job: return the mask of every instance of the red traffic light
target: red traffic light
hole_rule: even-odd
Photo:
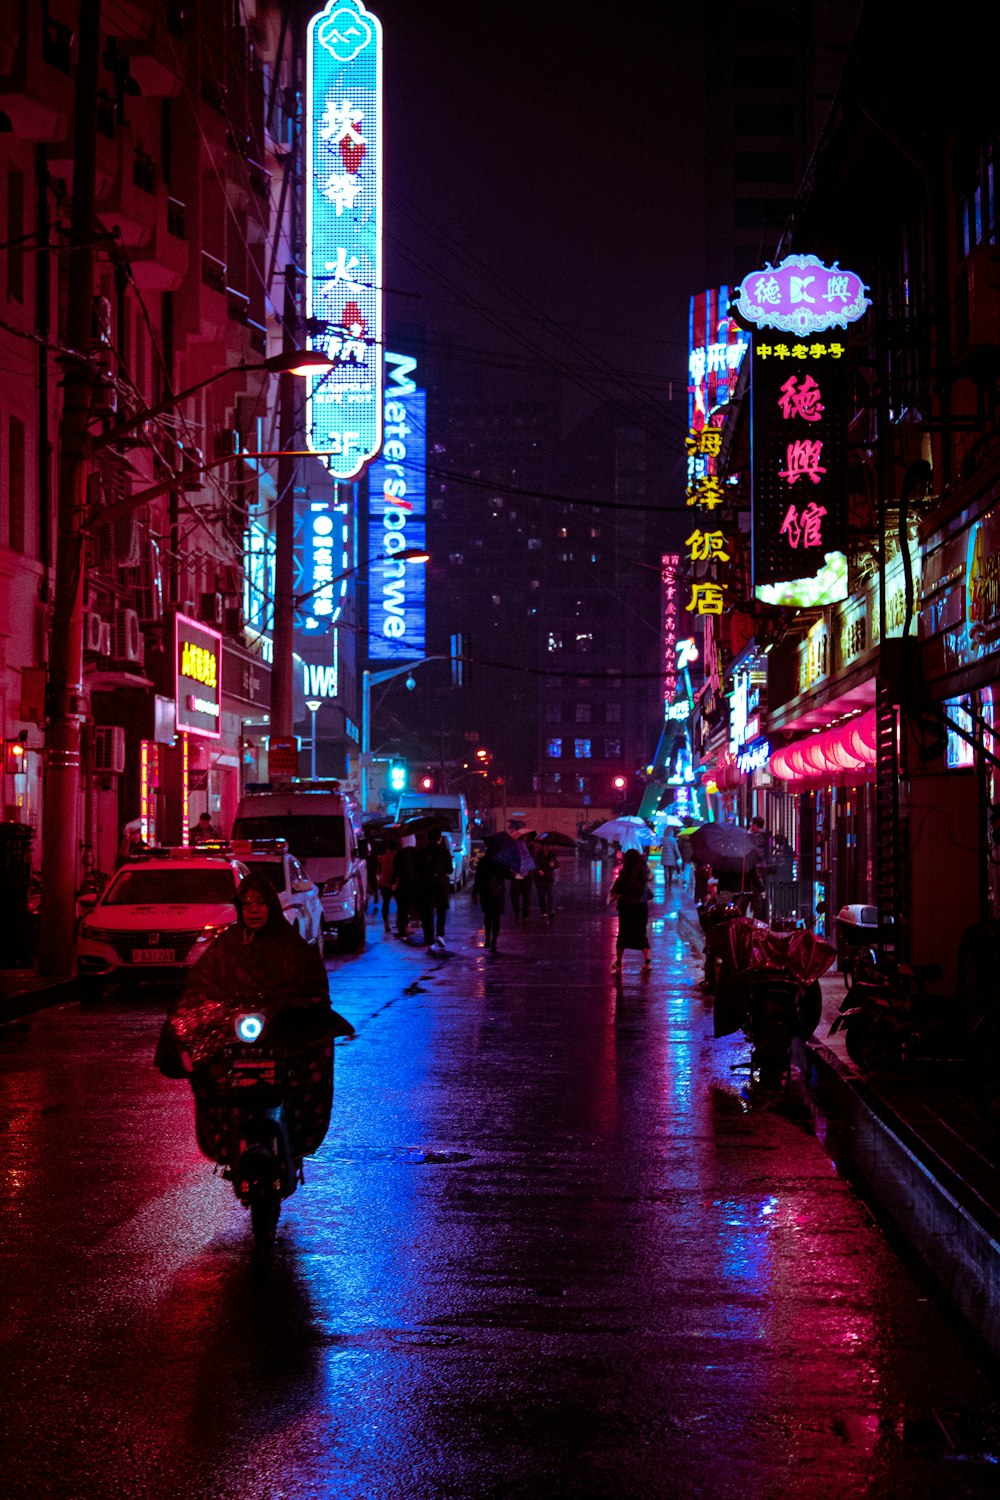
[[[421,789],[427,792],[434,791],[434,778],[430,775],[425,775],[421,778],[420,785]]]
[[[626,788],[627,782],[626,777],[619,775],[613,778],[613,786],[617,791],[622,791]]]
[[[20,740],[8,740],[4,747],[4,763],[7,774],[14,775],[24,774],[27,768],[26,751],[26,744]]]

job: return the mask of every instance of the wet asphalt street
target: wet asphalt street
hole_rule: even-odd
[[[483,953],[476,911],[458,896],[445,958],[383,938],[373,921],[367,952],[330,961],[333,1002],[358,1028],[355,1040],[338,1044],[333,1125],[303,1189],[286,1205],[270,1264],[254,1260],[244,1213],[195,1148],[187,1084],[164,1081],[149,1066],[163,1007],[155,1001],[112,1002],[92,1011],[67,1004],[0,1031],[0,1299],[0,1494],[6,1497],[211,1497],[215,1500],[423,1500],[427,1497],[771,1497],[996,1495],[997,1469],[946,1446],[938,1419],[976,1418],[996,1400],[996,1371],[886,1238],[832,1164],[804,1106],[748,1113],[732,1066],[747,1054],[741,1039],[712,1040],[710,1012],[697,988],[696,931],[689,899],[672,894],[654,908],[653,975],[641,978],[634,953],[619,987],[610,974],[616,919],[601,907],[597,870],[563,868],[554,923],[505,921],[496,958]]]

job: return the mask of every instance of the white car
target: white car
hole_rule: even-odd
[[[236,921],[235,893],[248,871],[238,859],[193,848],[150,850],[128,861],[114,874],[97,900],[90,899],[79,927],[76,947],[77,969],[81,999],[88,1002],[100,1000],[108,983],[181,982],[215,936]]]
[[[231,853],[240,860],[250,874],[263,876],[275,888],[286,918],[305,941],[316,946],[322,957],[324,949],[323,924],[323,909],[317,885],[306,873],[295,856],[289,853],[284,840],[234,841],[230,847]]]

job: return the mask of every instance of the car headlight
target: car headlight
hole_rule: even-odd
[[[83,924],[80,934],[81,938],[91,941],[109,943],[113,942],[116,937],[121,935],[112,930],[94,925]]]
[[[320,894],[328,894],[332,895],[337,894],[343,889],[346,883],[344,879],[335,877],[327,880],[320,887]]]
[[[218,924],[212,925],[210,924],[203,927],[195,939],[195,943],[206,943],[210,941],[220,933],[226,930],[228,924]]]

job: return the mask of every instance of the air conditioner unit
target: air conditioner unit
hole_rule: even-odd
[[[102,647],[104,636],[104,622],[101,616],[88,610],[85,615],[85,636],[84,645],[86,651],[99,655],[103,654]]]
[[[244,613],[241,606],[232,606],[226,608],[224,612],[223,629],[225,635],[236,638],[242,635],[245,627]]]
[[[124,773],[126,748],[124,727],[97,725],[94,730],[94,771],[99,774],[112,774],[119,775]]]
[[[113,626],[112,657],[118,662],[134,664],[142,664],[144,657],[144,641],[140,628],[138,616],[134,609],[120,609],[115,612]]]
[[[223,597],[218,591],[212,593],[204,593],[200,595],[199,617],[203,622],[215,628],[222,627],[224,610]]]

